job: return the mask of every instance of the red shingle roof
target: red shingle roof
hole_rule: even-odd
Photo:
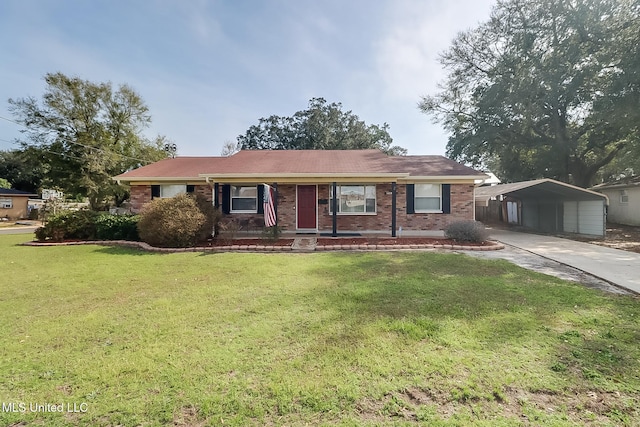
[[[119,175],[114,178],[126,181],[130,179],[137,180],[145,178],[191,178],[196,179],[204,175],[218,176],[225,175],[275,175],[279,174],[288,175],[338,174],[336,175],[389,174],[419,176],[423,177],[438,176],[479,177],[482,173],[441,156],[389,156],[378,150],[243,150],[229,157],[180,157],[163,160]]]
[[[243,150],[228,158],[214,173],[219,174],[276,174],[280,173],[284,174],[351,173],[374,173],[385,172],[382,163],[389,157],[378,150]]]
[[[114,177],[115,179],[140,178],[190,178],[199,179],[199,174],[210,172],[217,170],[217,165],[226,159],[225,157],[178,157],[174,158],[168,158],[124,173]]]

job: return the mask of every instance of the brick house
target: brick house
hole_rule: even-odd
[[[389,156],[378,150],[243,150],[229,157],[179,157],[160,161],[113,177],[119,182],[130,185],[132,210],[138,211],[154,197],[169,197],[182,192],[201,194],[221,209],[225,216],[260,228],[263,216],[263,184],[268,184],[274,190],[278,224],[284,231],[318,233],[388,233],[395,237],[400,229],[407,234],[439,234],[450,222],[474,219],[474,181],[486,178],[484,174],[442,156]]]

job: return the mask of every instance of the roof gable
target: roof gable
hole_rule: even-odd
[[[476,199],[481,200],[485,200],[502,195],[509,195],[518,198],[544,198],[548,200],[555,199],[578,200],[587,200],[608,199],[605,195],[569,184],[551,179],[538,179],[535,180],[489,186],[478,187],[475,191]]]

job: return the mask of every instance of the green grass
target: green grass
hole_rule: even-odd
[[[640,306],[637,298],[610,295],[519,268],[504,261],[487,261],[456,254],[423,252],[284,254],[151,254],[134,250],[98,246],[26,247],[17,245],[30,235],[0,236],[0,400],[6,407],[0,414],[0,425],[121,425],[126,426],[189,425],[427,425],[432,426],[599,425],[640,425]],[[84,413],[30,413],[29,403],[86,404]],[[7,412],[7,403],[26,404],[26,412]]]

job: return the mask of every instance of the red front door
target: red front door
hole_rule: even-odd
[[[316,229],[316,209],[317,205],[316,194],[316,185],[297,185],[297,215],[298,229]]]

